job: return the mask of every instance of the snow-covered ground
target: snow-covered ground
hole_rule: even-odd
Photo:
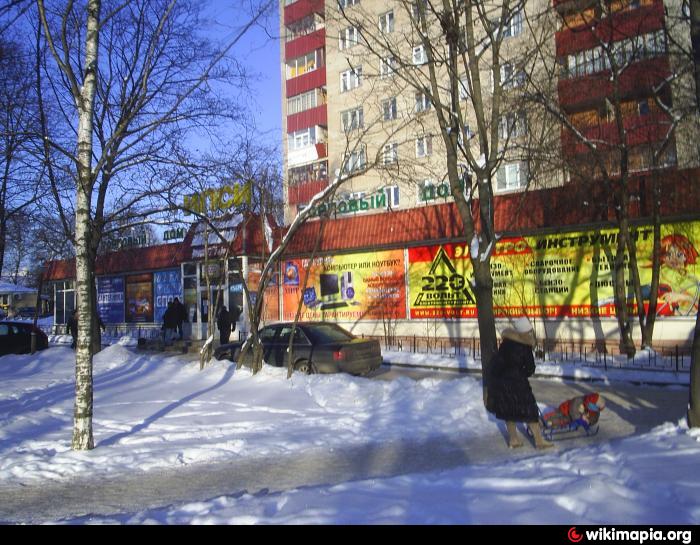
[[[86,453],[70,450],[74,387],[74,352],[63,344],[33,355],[0,357],[0,480],[3,485],[16,486],[63,480],[85,474],[107,475],[249,457],[294,453],[320,447],[331,449],[396,440],[423,440],[444,432],[461,441],[494,435],[498,422],[483,409],[479,377],[469,375],[453,380],[399,378],[390,382],[342,375],[286,377],[286,371],[267,367],[256,376],[227,362],[215,362],[200,372],[198,363],[179,356],[138,353],[127,340],[108,347],[95,357],[94,429],[96,448]],[[700,433],[681,422],[669,422],[648,433],[607,443],[592,441],[590,446],[495,463],[324,487],[309,487],[276,494],[230,497],[105,518],[80,519],[75,522],[182,523],[419,523],[697,524],[700,520]],[[421,356],[416,361],[422,365],[475,366],[476,362]],[[409,364],[416,355],[387,352],[384,359]],[[557,377],[568,373],[567,368],[550,364],[539,370]],[[644,380],[640,372],[624,372],[629,380]]]

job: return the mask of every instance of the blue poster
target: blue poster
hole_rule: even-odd
[[[124,323],[124,278],[120,276],[112,277],[97,277],[97,304],[98,312],[104,323]]]
[[[179,298],[180,302],[183,302],[183,295],[180,271],[179,269],[171,269],[173,270],[162,271],[154,273],[155,309],[154,322],[162,322],[165,311],[169,302],[174,300],[175,297]]]

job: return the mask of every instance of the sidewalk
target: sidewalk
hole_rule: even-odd
[[[459,466],[515,460],[541,455],[528,442],[523,449],[511,450],[506,447],[503,423],[493,419],[493,431],[476,439],[438,431],[427,440],[397,440],[379,443],[315,448],[282,456],[242,456],[230,461],[207,464],[195,464],[177,469],[117,474],[99,478],[80,478],[65,482],[15,487],[0,486],[0,522],[33,523],[92,515],[111,515],[165,506],[180,502],[202,501],[224,495],[270,493],[294,489],[453,468]],[[606,385],[587,382],[573,383],[534,378],[531,382],[538,402],[553,405],[579,393],[595,390],[607,397],[608,405],[602,416],[599,434],[592,438],[581,436],[557,441],[557,452],[594,444],[614,442],[620,438],[645,432],[664,422],[676,422],[684,416],[688,390],[681,387],[636,386],[627,384]]]

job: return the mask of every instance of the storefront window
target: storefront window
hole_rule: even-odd
[[[126,322],[134,323],[153,322],[154,318],[153,289],[153,275],[150,273],[126,276]]]

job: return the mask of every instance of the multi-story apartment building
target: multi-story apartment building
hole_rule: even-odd
[[[400,330],[415,331],[413,318],[437,319],[442,336],[461,335],[475,323],[465,320],[452,328],[450,319],[474,318],[473,304],[455,286],[437,283],[433,277],[440,255],[449,270],[466,279],[470,273],[461,225],[447,180],[448,150],[456,126],[461,179],[474,182],[477,170],[487,164],[494,192],[495,230],[508,239],[511,249],[531,245],[531,266],[517,264],[512,251],[494,254],[495,305],[497,318],[521,313],[560,320],[606,316],[611,320],[596,333],[584,325],[576,330],[589,337],[617,327],[603,300],[610,300],[612,282],[601,258],[583,251],[569,256],[565,249],[601,239],[585,234],[585,229],[611,229],[619,206],[611,185],[622,177],[629,183],[629,218],[641,225],[651,217],[651,179],[660,180],[662,193],[660,214],[665,222],[692,221],[684,230],[693,234],[700,204],[698,185],[698,119],[691,76],[689,27],[682,0],[513,0],[510,12],[501,11],[502,1],[484,1],[472,31],[407,0],[299,0],[281,6],[283,43],[286,221],[290,221],[312,196],[338,176],[347,178],[330,207],[332,222],[325,230],[317,251],[327,256],[404,248],[402,289],[405,305],[396,311]],[[319,222],[310,221],[289,249],[295,255],[309,255],[320,233]],[[373,333],[377,319],[361,316],[352,324]],[[467,46],[479,52],[479,67],[463,63]],[[446,296],[440,308],[425,306],[425,301]],[[570,263],[562,269],[539,267],[548,263]],[[576,236],[554,237],[562,232],[579,230]],[[695,254],[689,250],[686,263],[695,265]],[[668,335],[681,337],[686,333],[674,331]],[[455,56],[462,64],[449,64]]]
[[[639,172],[660,166],[690,168],[699,163],[692,133],[696,124],[685,115],[677,124],[672,118],[684,107],[687,78],[678,78],[679,61],[670,54],[670,33],[678,51],[689,43],[686,24],[682,20],[682,1],[653,0],[576,1],[570,0],[532,0],[518,5],[503,25],[499,56],[502,95],[501,117],[490,121],[497,127],[500,148],[507,148],[493,177],[496,194],[561,185],[571,171],[593,179],[601,174],[592,167],[587,139],[611,148],[624,144],[629,150],[629,172]],[[341,198],[380,196],[381,207],[369,207],[366,213],[434,204],[450,198],[445,178],[445,147],[430,97],[420,89],[431,82],[424,76],[397,77],[397,71],[416,72],[429,62],[412,18],[412,3],[403,1],[343,0],[326,5],[320,0],[302,0],[284,5],[282,18],[284,87],[285,154],[287,221],[342,168],[353,174],[343,186]],[[465,74],[458,87],[465,121],[463,140],[478,131]],[[557,111],[534,110],[532,82],[537,90],[554,83],[557,95],[549,97]],[[494,77],[485,67],[480,88],[487,95],[493,91]],[[609,163],[620,156],[612,153],[603,161],[613,175],[619,168]],[[346,204],[339,209],[344,213],[360,213]],[[619,128],[615,121],[616,109],[624,122]],[[522,92],[530,95],[530,103],[520,98]],[[557,116],[568,117],[569,128]],[[543,73],[550,80],[536,82]]]

